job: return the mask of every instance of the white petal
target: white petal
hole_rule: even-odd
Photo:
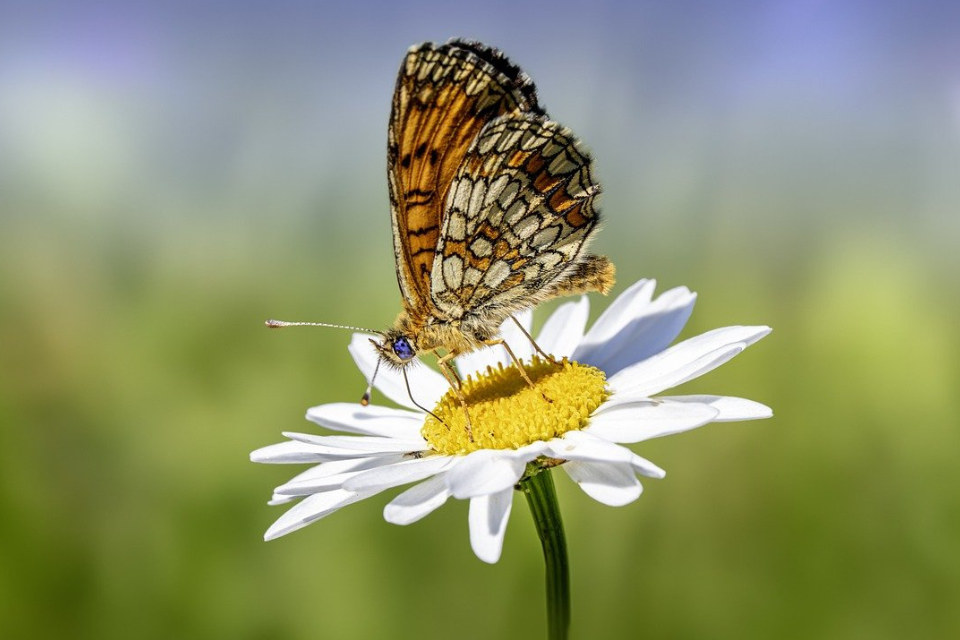
[[[421,363],[414,363],[405,368],[411,392],[416,402],[426,407],[433,407],[450,387],[442,375]],[[420,411],[408,393],[403,371],[391,367],[381,366],[377,373],[375,387],[391,400],[400,405],[416,411]],[[375,349],[368,341],[377,337],[364,334],[354,334],[348,348],[358,367],[367,381],[373,376],[379,357]]]
[[[589,313],[589,301],[587,296],[582,296],[579,301],[566,303],[560,306],[556,310],[546,321],[537,338],[537,343],[545,352],[554,356],[558,359],[571,356],[583,337]]]
[[[485,347],[458,357],[455,360],[459,373],[464,377],[473,373],[485,371],[488,365],[496,370],[498,364],[505,366],[512,364],[512,360],[502,345]],[[529,340],[520,330],[512,319],[508,318],[500,325],[499,335],[511,348],[519,360],[529,359],[532,354],[532,346]],[[532,311],[528,309],[513,315],[529,334],[532,324]]]
[[[548,455],[565,460],[629,463],[634,455],[632,451],[608,440],[597,436],[590,431],[571,431],[566,433],[561,438],[556,438],[549,443],[550,450]]]
[[[456,464],[446,475],[451,494],[458,499],[463,499],[498,492],[514,486],[522,476],[527,462],[532,460],[547,450],[547,445],[541,442],[526,446],[516,450],[496,450],[482,449],[469,454],[459,459]]]
[[[301,501],[284,513],[267,531],[264,536],[264,540],[271,540],[295,531],[332,513],[343,507],[371,496],[373,492],[365,494],[345,491],[346,490],[337,490],[329,492],[311,495]]]
[[[363,470],[386,464],[393,464],[404,460],[404,454],[391,454],[377,457],[368,457],[349,459],[330,461],[310,467],[292,478],[289,482],[303,481],[330,476],[346,472]]]
[[[281,496],[305,496],[327,492],[335,490],[342,489],[344,481],[355,475],[355,471],[346,473],[340,473],[314,479],[288,482],[275,488],[274,493],[274,498]]]
[[[651,462],[637,455],[628,449],[603,438],[598,437],[591,431],[571,431],[549,443],[550,449],[548,455],[565,460],[601,463],[607,462],[621,464],[630,464],[636,472],[648,477],[661,478],[665,476],[665,471]]]
[[[631,465],[636,473],[650,478],[661,479],[666,476],[666,472],[657,465],[646,459],[638,455],[634,454],[631,460]]]
[[[632,285],[615,299],[604,311],[587,332],[574,354],[574,359],[579,360],[593,352],[597,346],[614,337],[636,314],[650,303],[656,284],[656,280],[641,279]]]
[[[421,480],[437,474],[442,471],[453,463],[453,458],[448,456],[434,455],[429,457],[409,459],[394,465],[378,467],[370,470],[360,472],[344,482],[344,488],[353,491],[360,491],[368,489],[383,490]]]
[[[513,497],[513,489],[511,488],[494,494],[475,497],[471,499],[469,511],[469,525],[471,545],[478,558],[487,563],[496,563],[500,557],[507,523],[509,518]]]
[[[593,463],[585,462],[569,462],[561,466],[568,474],[589,496],[602,503],[611,506],[622,506],[635,500],[642,494],[642,487],[630,464]]]
[[[398,437],[414,437],[420,433],[424,419],[424,413],[371,405],[365,407],[357,403],[332,403],[313,407],[307,410],[306,419],[331,430],[375,436]]]
[[[362,472],[381,467],[395,465],[403,461],[406,456],[393,454],[395,455],[372,457],[325,462],[310,469],[274,489],[275,496],[306,495],[327,491],[341,487],[345,481]]]
[[[251,461],[259,463],[278,464],[293,464],[316,463],[356,456],[356,452],[346,452],[342,450],[299,441],[288,441],[267,446],[253,451],[250,455]]]
[[[688,395],[686,396],[664,396],[659,399],[675,402],[706,404],[718,410],[719,414],[713,419],[717,422],[738,421],[761,419],[772,417],[772,410],[763,404],[746,399],[735,397],[704,395]]]
[[[416,452],[428,449],[429,445],[421,436],[406,439],[374,436],[345,436],[337,435],[325,436],[292,432],[282,432],[285,436],[302,443],[308,443],[322,448],[334,455],[360,456],[402,452]]]
[[[484,347],[477,350],[459,356],[455,358],[455,362],[457,370],[462,378],[469,376],[478,372],[485,372],[489,366],[495,370],[500,362],[499,357],[502,351],[502,347]]]
[[[501,456],[494,451],[480,450],[466,456],[446,475],[448,486],[453,496],[462,499],[493,493],[512,487],[520,480],[525,468],[525,462]]]
[[[576,359],[604,370],[609,376],[632,364],[643,360],[666,349],[679,334],[692,312],[696,296],[685,287],[675,288],[664,293],[655,300],[649,301],[655,283],[642,281],[644,286],[636,285],[622,295],[598,321],[584,339],[574,355]],[[626,300],[623,304],[615,305],[622,299]]]
[[[399,525],[406,525],[418,521],[444,504],[447,500],[450,494],[443,476],[434,476],[400,494],[384,508],[384,517],[386,521]]]
[[[744,348],[743,343],[736,343],[707,353],[691,361],[662,361],[656,356],[622,371],[608,380],[608,385],[617,397],[610,405],[632,402],[636,397],[645,398],[703,375],[725,363],[740,353]]]
[[[770,332],[769,327],[728,327],[711,331],[687,340],[641,362],[624,369],[609,379],[609,385],[615,393],[649,396],[702,375],[728,361],[746,347]]]
[[[591,417],[587,432],[593,435],[613,442],[626,443],[635,443],[653,438],[685,431],[710,423],[718,414],[717,409],[705,404],[678,403],[657,400],[630,404],[622,404],[603,411],[599,410]]]

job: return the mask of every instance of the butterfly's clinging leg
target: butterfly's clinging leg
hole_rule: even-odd
[[[504,347],[523,378],[531,388],[536,388],[532,380],[531,380],[521,362],[514,353],[508,344],[502,339],[502,338],[484,341],[484,345],[493,346],[500,345]],[[541,392],[541,395],[548,403],[553,401]]]
[[[457,373],[448,363],[457,354],[452,351],[437,359],[437,363],[441,371],[454,389],[459,390],[462,385],[462,382]]]
[[[438,366],[456,394],[464,412],[466,430],[470,442],[474,442],[472,427],[466,402],[461,389],[462,382],[454,369],[449,365],[449,361],[457,354],[453,350],[437,360]]]
[[[536,351],[548,361],[552,364],[559,366],[561,363],[556,360],[553,356],[543,351],[535,341],[530,334],[514,316],[510,316],[511,319],[530,342]]]
[[[447,370],[453,377],[456,381],[458,388],[462,387],[463,381],[455,367],[448,366]],[[445,363],[456,354],[449,354],[443,358]]]

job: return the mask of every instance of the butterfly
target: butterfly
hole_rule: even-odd
[[[423,43],[410,48],[399,70],[388,128],[387,164],[394,254],[403,307],[392,328],[379,333],[382,339],[373,342],[382,363],[404,369],[424,353],[438,354],[438,366],[455,390],[461,381],[449,362],[454,356],[501,343],[526,377],[510,347],[499,338],[499,327],[515,313],[560,296],[597,291],[605,294],[614,286],[614,265],[605,257],[587,253],[587,246],[599,230],[599,185],[592,174],[592,160],[569,129],[549,119],[538,99],[533,80],[500,51],[476,41],[455,39],[445,44]],[[292,323],[270,320],[270,327],[320,323]],[[361,403],[369,402],[370,386]]]
[[[533,80],[500,51],[476,41],[456,39],[444,44],[423,43],[409,49],[398,74],[388,129],[388,177],[396,271],[404,308],[376,347],[384,363],[404,368],[424,352],[446,351],[438,363],[449,380],[457,375],[447,364],[452,357],[497,343],[500,324],[518,312],[555,297],[593,291],[607,293],[614,284],[614,266],[607,258],[585,252],[601,221],[596,205],[601,189],[592,174],[592,161],[569,129],[549,119],[538,100]]]

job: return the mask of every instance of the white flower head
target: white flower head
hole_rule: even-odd
[[[720,328],[670,346],[690,317],[696,296],[683,286],[653,298],[655,281],[642,279],[619,296],[585,334],[589,305],[587,297],[559,306],[545,323],[536,340],[540,348],[563,362],[561,376],[555,364],[534,358],[533,347],[511,320],[504,323],[501,334],[536,381],[536,389],[518,383],[516,394],[529,393],[524,406],[535,406],[534,410],[504,423],[503,418],[502,398],[469,405],[476,440],[464,441],[464,430],[452,425],[463,411],[442,375],[424,366],[406,369],[415,404],[400,371],[380,370],[375,387],[403,409],[348,403],[325,404],[307,410],[307,419],[323,427],[350,435],[283,434],[290,440],[256,450],[250,455],[254,462],[315,465],[274,490],[272,505],[301,499],[269,528],[264,539],[273,539],[299,529],[346,506],[398,486],[416,483],[385,506],[384,519],[395,524],[410,524],[433,512],[451,497],[470,500],[469,526],[472,548],[480,559],[493,564],[499,559],[515,487],[531,465],[561,467],[590,497],[610,506],[626,505],[639,497],[643,488],[637,476],[663,478],[665,471],[623,446],[717,422],[767,418],[773,414],[767,406],[745,399],[712,395],[658,396],[662,392],[713,370],[770,332],[766,326]],[[467,390],[477,380],[505,380],[515,371],[504,349],[498,345],[458,357],[456,363]],[[378,357],[365,334],[355,334],[349,348],[360,370],[370,380]],[[540,387],[540,379],[564,380],[567,387]],[[531,313],[517,315],[517,319],[529,332]],[[431,408],[446,419],[421,411],[416,404]],[[569,370],[588,376],[566,381]]]

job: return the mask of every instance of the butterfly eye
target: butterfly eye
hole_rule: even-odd
[[[405,337],[401,336],[394,340],[392,347],[394,352],[401,360],[406,361],[411,359],[415,356],[415,352],[413,348]]]

